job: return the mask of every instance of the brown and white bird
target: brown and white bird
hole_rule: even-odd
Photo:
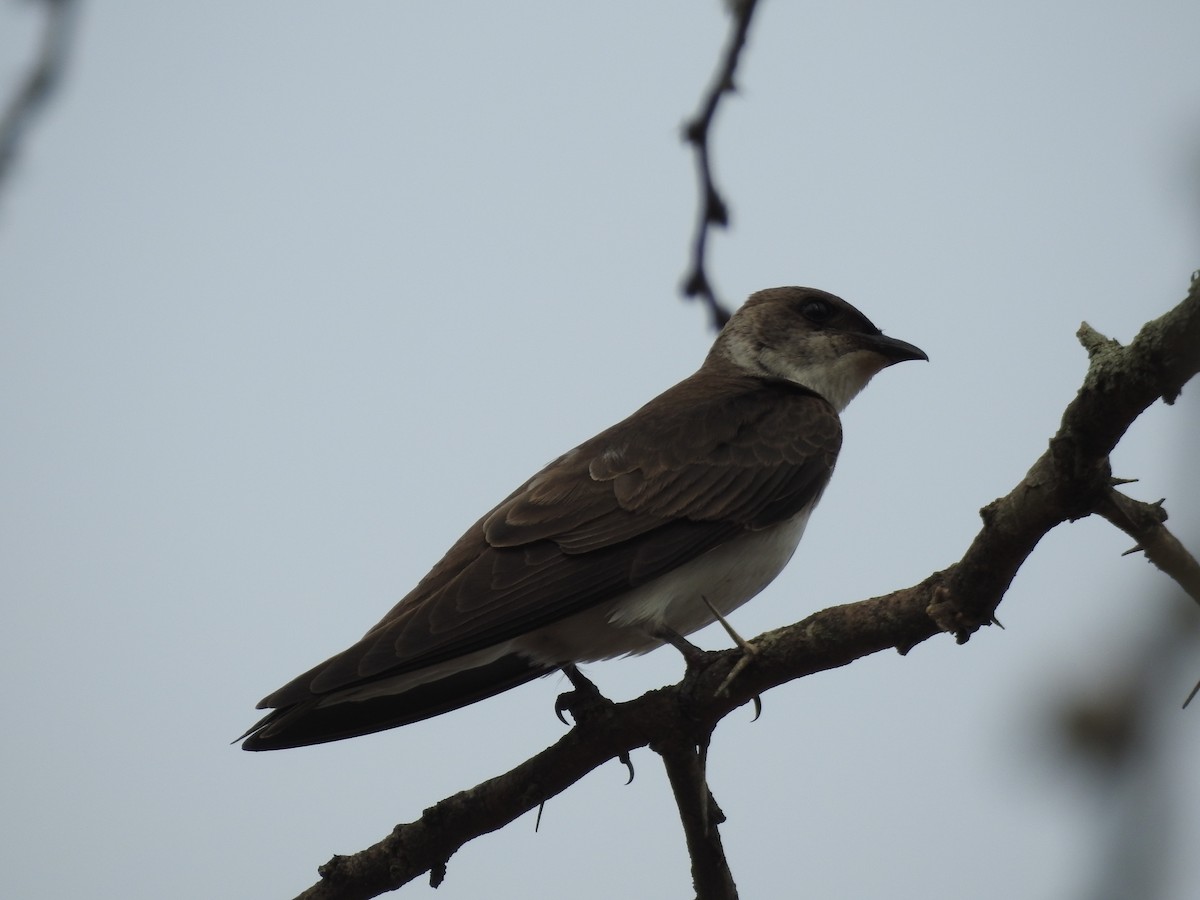
[[[569,665],[650,651],[662,645],[664,635],[687,635],[748,601],[776,577],[791,557],[832,473],[841,442],[840,412],[877,372],[897,362],[928,358],[913,344],[884,336],[865,316],[837,296],[810,288],[782,287],[754,293],[724,327],[700,369],[626,418],[553,461],[476,522],[407,596],[357,643],[294,679],[257,705],[273,710],[243,735],[245,750],[271,750],[333,741],[412,723],[468,705]]]

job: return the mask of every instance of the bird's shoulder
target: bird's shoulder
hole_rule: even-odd
[[[632,537],[677,518],[701,521],[729,519],[749,528],[765,527],[790,516],[812,500],[830,474],[841,443],[841,426],[835,409],[820,396],[796,384],[741,375],[711,374],[702,369],[626,418],[549,464],[485,517],[482,536],[492,547],[511,547],[549,539],[568,552],[584,552]]]
[[[792,382],[733,373],[712,373],[703,369],[643,406],[629,417],[580,446],[578,459],[587,463],[589,477],[602,482],[636,470],[647,478],[661,477],[688,465],[756,467],[805,462],[814,457],[839,452],[842,430],[837,412],[826,400],[813,391]]]

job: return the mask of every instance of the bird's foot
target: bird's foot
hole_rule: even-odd
[[[570,725],[563,713],[569,713],[578,725],[596,716],[602,711],[614,706],[613,702],[601,694],[595,684],[583,675],[574,664],[567,663],[561,667],[562,673],[571,681],[573,689],[558,696],[555,703],[555,712],[558,719],[565,725]],[[626,768],[628,772],[627,785],[634,780],[634,768],[628,751],[619,754],[617,758]]]
[[[558,695],[555,704],[555,712],[558,719],[565,725],[570,725],[563,713],[569,713],[577,724],[602,709],[611,706],[612,702],[603,696],[595,685],[580,672],[574,664],[567,663],[560,668],[573,686],[573,690]]]

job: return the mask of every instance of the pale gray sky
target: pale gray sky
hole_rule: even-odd
[[[355,639],[422,575],[468,524],[544,462],[622,416],[696,367],[712,341],[703,312],[677,299],[696,201],[692,161],[677,136],[712,71],[727,25],[718,3],[131,3],[87,3],[64,90],[30,134],[0,205],[0,564],[4,841],[2,894],[14,897],[288,897],[307,886],[330,854],[360,849],[442,797],[504,770],[555,740],[557,676],[442,718],[364,739],[280,753],[247,754],[227,743],[253,721],[258,698]],[[811,284],[847,297],[889,333],[927,349],[932,363],[888,370],[848,409],[840,467],[793,565],[733,623],[751,635],[822,607],[909,585],[958,558],[978,526],[977,509],[1011,488],[1041,451],[1086,369],[1074,332],[1082,319],[1121,341],[1181,298],[1200,256],[1200,82],[1194,62],[1200,7],[1192,0],[974,3],[764,3],[739,82],[718,120],[714,153],[735,226],[713,240],[712,274],[727,299],[778,284]],[[1077,898],[1095,876],[1115,800],[1054,762],[1045,726],[1065,692],[1103,688],[1180,598],[1106,523],[1087,521],[1051,534],[1021,573],[999,613],[1008,630],[987,629],[962,648],[946,637],[772,691],[759,722],[737,712],[716,731],[710,781],[730,820],[722,829],[742,896]],[[691,897],[684,843],[658,758],[640,751],[633,785],[614,762],[549,804],[537,834],[530,816],[456,854],[437,897]],[[1178,712],[1200,663],[1167,677],[1154,696],[1176,833],[1164,863],[1166,900],[1191,900],[1200,881],[1200,711]],[[1198,447],[1195,385],[1180,405],[1149,410],[1113,458],[1139,499],[1167,497],[1176,527],[1196,545],[1200,522],[1185,446]],[[619,700],[679,678],[675,652],[589,667],[606,694]],[[0,74],[7,94],[36,40],[37,10],[9,2],[0,7]],[[435,896],[415,882],[401,896]]]

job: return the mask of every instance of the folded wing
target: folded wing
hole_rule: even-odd
[[[376,682],[403,683],[402,675],[448,664],[610,600],[673,569],[738,536],[782,522],[812,503],[826,484],[840,445],[841,429],[835,412],[821,397],[788,382],[768,383],[741,375],[714,376],[703,371],[672,388],[671,416],[652,418],[642,410],[548,465],[478,522],[450,550],[430,573],[357,643],[265,698],[259,708],[276,708],[247,734],[246,749],[263,749],[332,740],[412,722],[471,703],[554,670],[552,666],[510,656],[469,667],[393,695],[342,703],[337,701]]]

